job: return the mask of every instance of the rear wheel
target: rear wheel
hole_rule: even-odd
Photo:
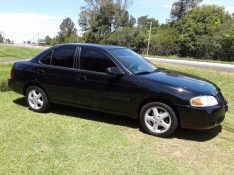
[[[27,89],[26,94],[26,100],[28,107],[32,110],[36,112],[45,112],[49,109],[50,105],[48,98],[44,91],[40,88],[36,86],[31,86]]]
[[[167,137],[173,134],[178,126],[178,120],[175,113],[171,107],[163,103],[157,102],[151,102],[153,103],[149,103],[144,106],[143,107],[140,114],[140,122],[143,129],[149,134],[161,137]]]

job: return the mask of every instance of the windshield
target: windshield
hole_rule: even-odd
[[[133,73],[136,74],[141,74],[154,72],[156,69],[156,67],[148,61],[138,54],[129,49],[121,48],[119,49],[113,49],[109,50],[112,55],[121,63],[129,70]]]

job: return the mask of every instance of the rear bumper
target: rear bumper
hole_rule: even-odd
[[[229,107],[225,104],[223,105],[216,106],[212,107],[202,108],[197,108],[189,106],[178,106],[178,110],[181,122],[181,126],[182,128],[199,129],[210,129],[215,127],[219,125],[224,120],[226,112],[227,112],[228,108]]]
[[[10,88],[12,90],[18,93],[23,94],[24,92],[23,93],[24,85],[22,82],[12,79],[8,79],[8,85]]]

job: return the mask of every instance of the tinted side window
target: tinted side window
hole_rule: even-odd
[[[74,59],[76,50],[76,46],[63,46],[65,47],[60,47],[54,50],[54,52],[52,58],[52,63],[50,64],[57,66],[72,68],[73,68]]]
[[[41,63],[49,65],[50,63],[51,58],[52,54],[52,51],[50,51],[50,52],[44,55],[44,56],[40,61]]]
[[[80,60],[80,69],[88,70],[91,71],[102,72],[106,72],[106,69],[109,67],[116,67],[116,66],[109,57],[108,57],[103,53],[95,49],[91,48],[85,48],[85,47],[81,49]]]

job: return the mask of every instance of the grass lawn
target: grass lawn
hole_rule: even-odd
[[[147,135],[139,130],[139,126],[137,121],[118,116],[111,115],[68,107],[55,105],[48,114],[39,114],[31,111],[27,108],[23,97],[13,92],[0,92],[0,174],[233,174],[234,170],[234,112],[233,108],[234,96],[233,90],[234,84],[234,74],[218,72],[195,68],[188,68],[184,66],[180,66],[161,64],[156,64],[159,66],[188,73],[194,74],[210,80],[218,84],[221,88],[225,96],[230,103],[230,109],[222,126],[208,131],[180,130],[176,133],[174,137],[169,139],[163,139]],[[1,78],[7,78],[9,70],[9,65],[0,65],[0,72]]]
[[[12,65],[13,64],[0,64],[0,81],[3,80],[4,80],[8,79]]]
[[[3,91],[9,90],[8,85],[8,79],[12,65],[13,64],[0,64],[0,92]]]
[[[32,58],[42,51],[42,49],[31,48],[19,47],[18,47],[11,45],[0,44],[0,61],[8,61],[20,59],[30,59]]]

